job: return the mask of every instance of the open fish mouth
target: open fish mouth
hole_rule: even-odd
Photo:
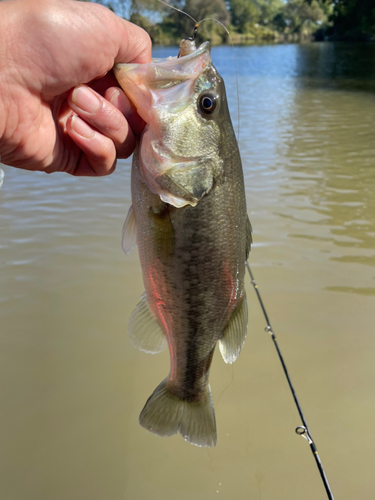
[[[185,56],[182,57],[154,58],[150,64],[125,64],[119,63],[114,66],[113,71],[121,86],[125,78],[135,82],[140,79],[146,77],[149,84],[155,83],[159,88],[168,88],[184,80],[190,79],[200,73],[211,63],[210,46],[209,42],[203,42],[196,50]]]
[[[160,108],[165,106],[177,113],[188,104],[194,82],[211,64],[210,43],[206,42],[193,52],[183,57],[170,57],[163,59],[154,59],[150,64],[116,64],[113,69],[115,75],[118,81],[144,121],[149,124],[152,119],[152,107]],[[179,85],[179,90],[173,89]],[[185,83],[181,88],[180,84]]]

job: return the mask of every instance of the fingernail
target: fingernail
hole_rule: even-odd
[[[109,101],[124,114],[123,115],[128,119],[133,112],[133,108],[130,102],[124,93],[119,90],[115,90]]]
[[[75,115],[73,115],[71,121],[71,126],[74,131],[79,135],[85,138],[86,138],[90,139],[94,137],[95,133],[95,131],[88,126],[81,118]]]
[[[112,95],[110,99],[110,101],[114,106],[118,108],[119,102],[120,91],[119,90],[115,90]]]
[[[72,96],[73,103],[84,111],[91,113],[95,112],[100,108],[101,102],[99,99],[91,89],[85,86],[79,86],[74,89]]]

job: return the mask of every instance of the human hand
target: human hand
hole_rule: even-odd
[[[133,152],[135,145],[135,135],[140,134],[144,124],[124,94],[110,70],[116,62],[146,63],[151,61],[151,43],[147,34],[140,28],[120,18],[101,5],[70,0],[10,0],[0,3],[0,154],[2,163],[29,170],[37,170],[49,173],[61,171],[76,175],[107,175],[115,169],[116,157],[126,158]]]

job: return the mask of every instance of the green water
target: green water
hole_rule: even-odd
[[[130,203],[130,161],[120,162],[114,175],[104,179],[76,179],[59,173],[50,176],[3,167],[6,176],[0,194],[0,406],[1,464],[0,497],[7,500],[132,500],[176,498],[183,500],[289,500],[293,499],[318,500],[326,496],[307,443],[293,432],[300,422],[270,340],[256,298],[248,281],[249,325],[247,339],[239,360],[231,368],[216,352],[210,377],[218,425],[218,443],[216,449],[200,449],[185,443],[181,437],[158,438],[138,426],[138,414],[154,388],[168,374],[168,353],[152,356],[136,351],[127,340],[126,323],[143,290],[137,251],[126,257],[120,249],[121,227]],[[254,245],[249,259],[336,498],[342,500],[373,500],[375,488],[374,464],[375,360],[375,45],[310,44],[236,47],[241,117],[240,138],[249,213],[254,230]],[[212,58],[225,79],[233,118],[237,125],[236,88],[230,47],[213,48]],[[154,56],[174,55],[174,48],[157,48]]]

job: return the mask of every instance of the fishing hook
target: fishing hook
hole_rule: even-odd
[[[185,40],[194,41],[195,41],[197,33],[198,27],[199,27],[199,23],[196,23],[194,27],[193,35],[194,36],[185,38]]]

